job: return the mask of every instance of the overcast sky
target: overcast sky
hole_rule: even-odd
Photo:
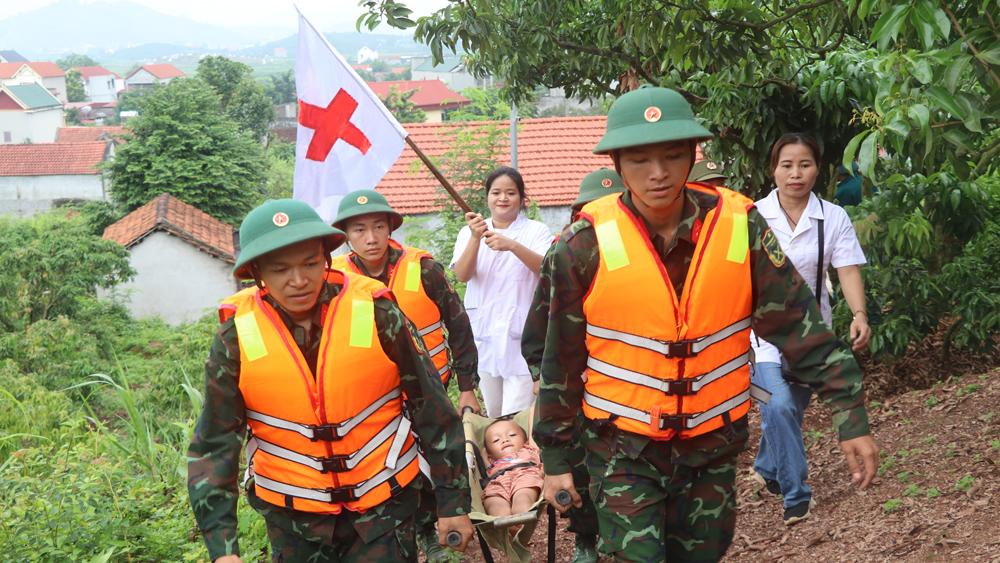
[[[166,14],[184,16],[197,21],[230,27],[237,26],[261,26],[278,25],[291,28],[297,27],[294,5],[298,5],[299,9],[320,29],[327,30],[345,23],[353,24],[364,10],[357,6],[357,0],[130,0]],[[0,21],[15,14],[30,11],[55,2],[57,0],[1,0],[0,5]],[[404,0],[405,4],[415,12],[414,16],[427,15],[447,4],[447,0]],[[77,0],[85,4],[101,1],[114,2],[118,0]],[[377,31],[386,30],[384,24]]]

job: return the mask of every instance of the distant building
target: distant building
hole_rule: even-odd
[[[49,143],[8,145],[0,145],[0,215],[13,215],[21,217],[30,217],[71,201],[84,200],[102,200],[106,197],[103,173],[94,167],[108,157],[111,145],[105,141],[80,143]]]
[[[162,64],[144,65],[138,68],[125,77],[125,90],[129,91],[142,88],[150,88],[157,84],[165,85],[175,78],[184,77],[187,75],[171,64],[167,63]]]
[[[357,65],[351,65],[351,68],[357,71],[361,72],[362,71],[366,72],[370,72],[372,69],[371,65],[367,64],[359,64]]]
[[[129,134],[129,129],[123,126],[71,126],[58,129],[56,143],[86,143],[98,141],[108,144],[107,159],[113,159],[116,147],[126,142],[121,139],[122,135]]]
[[[0,81],[4,85],[20,85],[36,83],[42,86],[60,101],[64,103],[67,101],[65,80],[66,74],[52,62],[28,62],[26,63],[0,63]]]
[[[0,50],[0,63],[20,63],[29,62],[26,58],[19,54],[15,51],[11,50]]]
[[[124,81],[120,76],[99,66],[91,66],[87,67],[74,67],[74,69],[80,72],[83,85],[88,100],[94,102],[115,102],[118,98],[118,92],[124,88]]]
[[[278,47],[274,49],[274,57],[277,58],[287,58],[288,54],[287,49],[279,47]]]
[[[137,274],[133,280],[116,288],[129,292],[127,307],[136,318],[159,317],[171,324],[195,321],[208,311],[216,309],[222,300],[236,292],[240,288],[231,271],[235,263],[232,227],[165,193],[106,229],[103,238],[117,242],[130,250],[130,264]]]
[[[466,68],[461,58],[448,58],[438,65],[434,65],[432,58],[425,59],[413,58],[412,77],[413,81],[426,80],[440,80],[455,92],[470,87],[480,88],[493,83],[492,76],[488,76],[480,79],[476,78],[467,72]]]
[[[373,61],[379,58],[378,52],[369,48],[368,46],[363,46],[357,53],[357,63],[360,64],[366,61]]]
[[[29,140],[36,143],[50,143],[55,140],[57,131],[64,123],[62,103],[39,83],[30,82],[22,85],[0,85],[0,144],[18,144]]]
[[[384,100],[394,86],[401,93],[413,90],[417,90],[410,99],[418,109],[423,110],[426,114],[426,123],[435,123],[442,122],[444,117],[444,111],[468,105],[471,101],[450,89],[440,80],[413,80],[409,81],[395,81],[371,82],[367,83],[374,93]]]

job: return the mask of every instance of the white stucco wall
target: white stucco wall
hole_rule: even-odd
[[[131,282],[117,286],[114,292],[122,296],[133,317],[144,318],[159,316],[168,323],[173,325],[196,320],[205,314],[206,310],[215,310],[220,302],[239,290],[232,274],[232,265],[199,250],[191,244],[160,230],[152,234],[131,248],[131,264],[138,274]]]
[[[133,87],[148,87],[157,82],[160,84],[165,85],[169,83],[173,78],[158,79],[145,69],[140,69],[125,81],[127,86],[125,89],[127,90]]]
[[[114,86],[116,81],[113,74],[97,76],[90,77],[85,83],[85,88],[89,101],[96,102],[111,102],[117,100],[117,88]]]
[[[11,144],[19,144],[28,139],[35,143],[51,143],[55,142],[57,130],[64,125],[63,111],[61,107],[55,107],[50,109],[35,111],[11,110],[0,110],[0,143],[4,142],[4,132],[11,132]]]
[[[104,188],[102,184],[102,175],[98,174],[82,175],[5,176],[0,176],[0,215],[12,215],[20,217],[30,217],[50,209],[54,199],[85,199],[100,200],[105,198]]]
[[[47,77],[42,79],[42,85],[54,95],[60,102],[67,103],[67,98],[65,76],[60,76],[58,77]]]

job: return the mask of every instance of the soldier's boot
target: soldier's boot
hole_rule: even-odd
[[[597,539],[595,535],[587,534],[577,534],[576,537],[572,563],[597,563],[599,556],[596,547]]]
[[[418,527],[416,538],[419,548],[425,555],[428,563],[437,563],[449,559],[448,551],[441,547],[438,541],[438,534],[436,530],[434,522]]]

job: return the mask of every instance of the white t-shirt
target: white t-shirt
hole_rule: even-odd
[[[528,311],[539,277],[525,266],[511,251],[494,251],[487,247],[484,240],[480,240],[475,274],[467,285],[464,302],[470,320],[479,357],[479,370],[503,378],[529,374],[528,367],[521,354],[521,336]],[[494,230],[518,242],[543,257],[555,237],[544,224],[519,215],[507,230]],[[467,225],[459,233],[450,265],[451,269],[464,252],[472,235]],[[486,219],[488,229],[493,230],[492,219]]]
[[[778,202],[778,190],[774,189],[768,196],[755,203],[758,211],[765,219],[778,240],[782,250],[810,288],[815,292],[816,288],[818,249],[818,219],[824,219],[824,278],[821,288],[820,309],[825,323],[832,328],[832,310],[826,285],[826,272],[830,267],[837,268],[855,265],[866,265],[866,260],[849,217],[841,206],[821,200],[812,192],[806,208],[793,232]],[[780,362],[780,353],[776,347],[752,334],[751,343],[754,349],[756,362]]]

